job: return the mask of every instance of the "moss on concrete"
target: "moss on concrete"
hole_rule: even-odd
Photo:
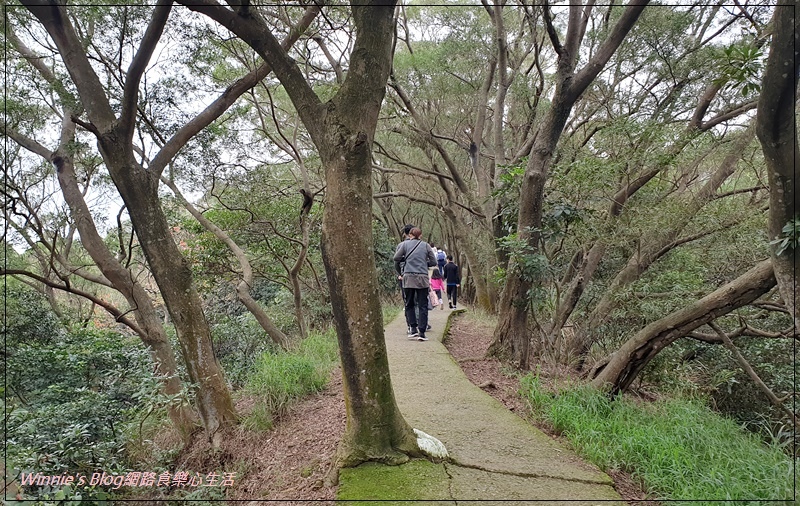
[[[435,464],[425,460],[413,460],[405,464],[397,466],[390,466],[374,463],[366,463],[356,467],[340,469],[340,484],[336,498],[341,501],[359,500],[359,502],[349,504],[370,504],[369,500],[380,500],[382,505],[391,504],[390,500],[450,500],[449,479],[442,464]]]

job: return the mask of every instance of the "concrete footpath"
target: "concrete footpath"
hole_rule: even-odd
[[[407,340],[405,320],[402,314],[385,328],[392,383],[399,408],[410,425],[437,438],[446,446],[451,460],[438,464],[416,459],[399,467],[368,464],[341,471],[338,499],[346,501],[359,500],[360,505],[379,499],[382,506],[400,500],[418,502],[435,501],[439,504],[500,504],[512,500],[517,504],[625,504],[613,488],[609,477],[513,413],[469,381],[440,341],[451,310],[438,308],[430,312],[431,329],[427,343]]]

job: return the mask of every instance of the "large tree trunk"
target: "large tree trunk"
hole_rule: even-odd
[[[399,464],[418,451],[413,433],[399,412],[391,388],[377,281],[374,276],[363,275],[374,271],[373,241],[371,231],[371,143],[366,131],[349,132],[347,127],[335,128],[329,115],[328,128],[341,135],[340,142],[320,151],[325,166],[327,186],[322,232],[323,257],[329,284],[331,301],[340,349],[348,423],[340,448],[339,465],[348,466],[372,460]]]
[[[347,417],[347,425],[337,459],[339,465],[353,465],[370,460],[394,463],[406,461],[409,455],[421,455],[413,432],[397,408],[390,381],[375,267],[372,233],[372,143],[391,63],[394,1],[363,1],[351,7],[356,30],[356,37],[350,60],[349,72],[335,97],[323,105],[296,64],[280,46],[267,25],[256,11],[244,9],[235,12],[214,2],[193,0],[188,7],[208,15],[235,33],[254,49],[271,65],[287,92],[319,152],[326,174],[326,201],[322,235],[323,257],[327,274],[341,357]]]
[[[770,51],[762,84],[757,116],[757,135],[761,143],[768,172],[770,195],[768,234],[771,242],[785,236],[782,229],[793,220],[800,220],[800,195],[796,188],[800,150],[798,146],[795,125],[795,105],[798,75],[800,67],[800,35],[797,22],[798,1],[794,0],[784,5],[776,6],[772,21],[774,29]],[[798,248],[790,247],[779,253],[779,244],[772,244],[772,258],[780,294],[794,320],[795,332],[800,333],[800,310],[796,298],[796,288],[798,269]]]
[[[645,366],[667,346],[701,326],[754,301],[774,287],[776,282],[771,261],[767,260],[760,263],[739,277],[692,304],[646,326],[627,341],[615,352],[596,366],[593,372],[593,386],[610,390],[614,393],[626,390]]]
[[[323,136],[315,138],[325,169],[327,189],[322,231],[323,257],[327,273],[341,357],[348,422],[338,455],[339,464],[345,466],[372,460],[393,463],[405,462],[409,455],[420,455],[415,436],[397,407],[390,381],[378,286],[375,274],[374,243],[372,235],[372,142],[390,68],[394,1],[385,5],[353,6],[353,15],[358,36],[351,57],[350,71],[339,93],[327,105]]]

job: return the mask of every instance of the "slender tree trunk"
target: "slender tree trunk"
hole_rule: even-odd
[[[593,277],[606,251],[606,245],[604,241],[599,240],[594,242],[569,283],[558,306],[549,331],[551,340],[554,341],[556,337],[574,311],[586,287]]]
[[[244,250],[231,238],[229,234],[205,217],[202,213],[186,200],[175,184],[163,176],[160,180],[171,189],[180,203],[203,227],[226,245],[233,254],[239,264],[242,273],[242,277],[237,284],[236,289],[237,298],[254,317],[261,327],[276,345],[285,350],[289,348],[290,344],[289,338],[277,327],[257,301],[251,296],[251,290],[255,280],[251,264]]]
[[[302,244],[300,253],[295,263],[289,271],[288,275],[292,286],[293,298],[296,318],[302,339],[306,338],[308,333],[302,305],[302,292],[299,275],[302,267],[305,261],[309,245],[309,216],[307,211],[301,214],[301,218]]]
[[[627,341],[616,351],[596,366],[592,372],[594,387],[608,389],[615,393],[626,390],[636,377],[655,356],[676,340],[685,336],[697,328],[754,301],[774,287],[776,282],[771,261],[767,260],[760,263],[739,277],[692,304],[646,326]]]
[[[768,234],[772,244],[772,258],[780,294],[794,320],[795,332],[800,333],[800,307],[796,298],[798,267],[798,247],[790,247],[779,253],[779,245],[775,241],[786,236],[782,229],[795,220],[796,225],[800,219],[800,193],[796,189],[800,151],[798,147],[795,114],[796,93],[800,68],[800,28],[797,22],[798,1],[794,0],[775,8],[772,22],[774,30],[770,51],[762,84],[757,116],[757,135],[761,143],[768,172],[770,195]]]
[[[730,152],[719,167],[699,192],[687,201],[684,208],[678,216],[673,215],[668,229],[660,229],[651,235],[640,239],[640,246],[630,258],[624,268],[619,271],[588,318],[586,323],[580,333],[582,337],[578,341],[578,353],[584,356],[591,343],[591,333],[605,323],[617,304],[615,297],[625,287],[637,280],[662,256],[671,249],[670,247],[678,238],[686,226],[707,203],[711,201],[719,188],[733,173],[743,153],[754,137],[755,131],[751,128],[742,134],[732,147]]]

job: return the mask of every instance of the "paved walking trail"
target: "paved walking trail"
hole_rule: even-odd
[[[430,311],[432,330],[427,333],[431,341],[423,342],[407,340],[405,320],[402,314],[385,328],[391,377],[396,399],[402,413],[411,426],[438,438],[447,448],[451,461],[437,464],[417,459],[397,467],[369,463],[340,473],[339,500],[360,500],[359,504],[369,504],[369,500],[382,500],[381,505],[392,504],[394,500],[435,501],[439,504],[500,504],[513,500],[517,504],[625,504],[614,489],[610,478],[513,413],[469,381],[441,343],[443,330],[452,311],[446,309]]]

